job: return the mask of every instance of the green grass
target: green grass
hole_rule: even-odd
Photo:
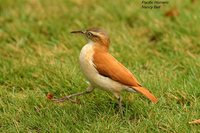
[[[190,0],[182,0],[170,1],[170,4],[157,10],[150,10],[141,8],[140,0],[135,1],[131,0],[118,1],[82,0],[0,0],[0,132],[8,133],[17,132],[75,132],[119,132],[123,133],[130,132],[158,132],[175,132],[179,133],[194,132],[200,132],[200,125],[191,125],[187,122],[200,118],[200,21],[200,14],[199,1],[195,1],[193,5]],[[110,94],[97,89],[92,94],[80,97],[81,104],[75,104],[68,102],[61,104],[56,104],[46,99],[46,94],[49,92],[53,93],[55,97],[58,97],[85,90],[87,83],[79,68],[78,58],[81,48],[86,42],[82,37],[71,35],[69,32],[73,30],[90,28],[88,27],[102,27],[110,34],[111,40],[110,53],[131,70],[141,83],[152,91],[159,99],[158,104],[152,104],[149,100],[138,94],[123,93],[123,102],[125,111],[122,119],[116,110],[116,99]],[[174,7],[178,9],[179,15],[173,18],[165,17],[164,13]]]

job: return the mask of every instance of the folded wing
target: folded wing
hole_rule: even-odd
[[[100,74],[104,76],[108,77],[116,81],[128,86],[133,86],[137,87],[141,86],[139,82],[137,80],[132,74],[129,70],[116,60],[113,56],[108,53],[104,52],[106,53],[100,52],[96,52],[93,57],[94,59],[93,61],[96,68],[99,73]]]
[[[151,94],[148,90],[141,86],[141,85],[129,70],[125,67],[113,57],[113,56],[106,52],[95,52],[93,58],[93,62],[96,68],[99,73],[100,74],[107,77],[111,78],[113,80],[125,85],[129,86],[138,92],[139,92],[144,95],[153,102],[157,102],[157,100],[153,94]]]

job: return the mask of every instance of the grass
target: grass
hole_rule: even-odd
[[[200,20],[200,15],[199,0],[193,3],[189,0],[181,1],[183,0],[170,1],[170,4],[158,9],[150,10],[141,8],[141,0],[133,1],[132,0],[118,1],[77,0],[0,0],[0,119],[0,132],[8,133],[17,132],[106,132],[171,132],[183,133],[190,132],[200,132],[199,125],[191,125],[187,122],[200,118],[200,41],[200,30],[199,26]],[[137,94],[123,93],[123,102],[125,111],[123,119],[116,111],[116,99],[110,94],[98,89],[93,93],[89,95],[80,97],[81,104],[75,104],[68,102],[61,104],[56,104],[46,99],[46,95],[49,91],[58,97],[84,90],[87,86],[86,80],[80,71],[78,62],[78,58],[81,48],[86,42],[83,37],[74,36],[69,33],[72,30],[85,29],[91,27],[102,27],[110,33],[111,42],[110,53],[131,70],[141,83],[152,91],[159,99],[158,104],[153,104],[141,95]],[[164,13],[175,7],[178,11],[180,15],[173,17],[166,17]]]

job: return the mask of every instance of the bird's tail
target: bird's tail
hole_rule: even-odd
[[[142,94],[154,103],[156,103],[158,101],[156,97],[151,93],[149,92],[150,91],[143,87],[132,87],[133,89]]]

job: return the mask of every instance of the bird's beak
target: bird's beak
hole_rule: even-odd
[[[81,34],[85,34],[85,31],[77,30],[79,31],[73,31],[70,33],[75,33],[78,34],[76,33]]]

